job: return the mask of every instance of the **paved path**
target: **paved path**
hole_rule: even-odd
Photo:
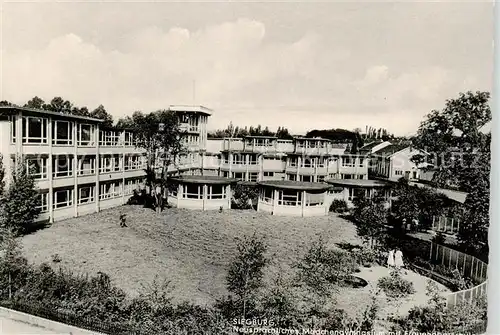
[[[54,335],[59,334],[57,335],[62,335],[61,333],[57,333],[49,330],[45,328],[42,328],[25,323],[12,320],[0,317],[0,335],[41,335],[50,334]]]

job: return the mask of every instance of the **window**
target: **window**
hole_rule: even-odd
[[[120,157],[116,155],[112,157],[113,161],[114,171],[117,172],[115,171],[119,171],[121,170],[120,161]]]
[[[351,157],[342,157],[342,166],[345,167],[354,167],[355,165],[355,159]]]
[[[229,172],[228,171],[224,171],[223,173],[223,177],[228,178],[229,176]]]
[[[225,199],[226,196],[225,191],[225,185],[213,185],[208,187],[209,189],[208,199]]]
[[[365,165],[365,161],[367,160],[361,157],[359,157],[358,160],[358,167],[364,167]]]
[[[317,182],[324,182],[325,178],[326,177],[322,175],[318,175],[317,178]]]
[[[278,202],[279,205],[290,206],[299,206],[301,203],[302,192],[295,191],[291,190],[280,190],[278,194],[279,195]]]
[[[308,206],[318,206],[323,205],[324,198],[324,194],[322,193],[306,193],[306,201],[305,205]]]
[[[203,195],[203,187],[202,185],[194,184],[187,184],[183,186],[183,198],[194,199],[202,199]]]
[[[342,174],[341,177],[341,179],[354,179],[352,174]]]
[[[298,163],[298,159],[296,158],[289,158],[287,162],[288,162],[288,166],[292,167],[296,167]]]
[[[16,143],[16,117],[12,115],[13,116],[9,116],[11,131],[11,141],[12,143]]]
[[[125,146],[134,146],[134,142],[133,133],[129,132],[124,132],[124,142]]]
[[[261,198],[264,202],[268,203],[272,203],[273,202],[273,198],[274,190],[270,188],[264,188],[262,192],[261,193]]]
[[[67,177],[72,176],[73,167],[72,166],[72,161],[73,161],[72,157],[61,155],[62,156],[57,156],[53,157],[53,170],[54,168],[53,175],[55,177]]]
[[[106,131],[102,130],[104,131],[100,131],[99,138],[99,142],[101,146],[118,146],[120,141],[120,136],[119,132],[111,131]]]
[[[229,164],[229,156],[225,154],[222,154],[222,162],[225,164]]]
[[[353,200],[360,197],[362,198],[366,197],[366,189],[358,188],[349,188],[349,193],[348,200],[352,201]]]
[[[317,167],[326,167],[327,163],[327,159],[323,157],[319,158],[318,157],[317,163]]]
[[[22,139],[23,143],[47,144],[47,118],[31,117],[23,117],[22,122]]]
[[[233,157],[233,164],[236,165],[240,165],[245,164],[245,159],[244,155],[236,154],[234,154]]]
[[[302,161],[302,167],[306,168],[313,167],[314,167],[314,163],[313,159],[305,158]]]
[[[254,165],[258,164],[258,160],[256,155],[250,155],[248,156],[249,160],[248,164],[253,165]]]
[[[94,192],[95,186],[91,185],[88,185],[84,186],[80,186],[78,189],[78,204],[82,204],[95,202],[94,201],[94,196],[95,196]]]
[[[53,121],[52,126],[52,143],[56,145],[73,145],[73,133],[72,135],[73,127],[73,123],[66,121]]]
[[[124,194],[127,195],[133,194],[134,190],[139,191],[142,180],[140,179],[127,179],[126,182],[125,187]]]
[[[95,145],[94,138],[95,131],[95,127],[94,125],[86,124],[78,124],[77,131],[78,145],[81,146],[93,146]]]
[[[259,173],[257,172],[253,172],[249,173],[249,181],[254,182],[258,181],[259,175]]]
[[[135,170],[142,169],[143,167],[144,157],[142,156],[136,155],[132,155],[130,156],[126,156],[125,159],[124,169],[127,170]]]
[[[96,160],[95,156],[84,156],[80,158],[79,159],[78,175],[88,175],[95,174],[95,166]]]
[[[292,181],[296,181],[297,180],[297,176],[294,174],[287,174],[288,178],[288,180]]]
[[[47,193],[40,193],[39,196],[39,205],[36,207],[40,209],[40,213],[43,213],[48,212],[48,206],[49,194]]]
[[[244,178],[244,174],[240,172],[234,172],[233,174],[233,178],[243,180]]]
[[[305,176],[301,176],[302,183],[303,182],[311,182],[312,180],[312,176],[308,176],[309,175]]]
[[[112,182],[104,183],[100,185],[100,192],[99,197],[101,200],[114,198],[118,197],[122,195],[122,191],[120,183],[118,181],[114,181]]]
[[[73,190],[71,189],[63,189],[65,190],[60,190],[54,191],[54,201],[53,205],[54,209],[61,208],[69,207],[73,204],[72,200]]]
[[[265,177],[274,177],[275,173],[273,172],[263,172]]]
[[[395,175],[403,175],[403,171],[401,170],[395,170]]]
[[[28,158],[26,161],[26,165],[30,175],[34,177],[36,179],[43,179],[47,178],[47,158]]]

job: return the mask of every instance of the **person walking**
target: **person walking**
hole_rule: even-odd
[[[394,250],[390,250],[389,253],[387,261],[388,268],[393,268],[395,265]]]
[[[157,212],[161,212],[161,207],[162,195],[161,188],[160,184],[157,184],[155,189],[156,203],[157,208]]]
[[[404,266],[403,257],[402,251],[399,249],[396,250],[394,257],[394,264],[397,270],[401,269]]]

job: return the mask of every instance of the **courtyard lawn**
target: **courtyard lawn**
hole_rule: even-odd
[[[199,211],[176,209],[169,209],[160,214],[140,206],[122,206],[97,213],[55,223],[50,227],[22,238],[25,256],[35,264],[46,262],[82,273],[95,274],[99,271],[107,273],[115,284],[133,295],[138,294],[143,286],[151,283],[156,278],[170,280],[173,288],[172,294],[176,302],[185,300],[202,305],[214,303],[215,299],[226,294],[225,279],[227,268],[235,253],[235,239],[255,233],[265,238],[269,247],[268,257],[273,260],[268,269],[269,276],[278,271],[285,271],[303,256],[311,242],[321,236],[331,247],[340,242],[360,244],[353,224],[335,215],[308,218],[271,216],[253,211]],[[126,228],[120,228],[119,216],[123,213],[127,215]],[[52,263],[53,254],[58,254],[62,260],[58,263]]]

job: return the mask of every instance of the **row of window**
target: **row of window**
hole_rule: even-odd
[[[319,158],[306,158],[300,159],[300,167],[306,168],[321,167],[326,167],[330,161],[336,162],[338,158],[332,158],[321,157]],[[247,155],[241,154],[233,154],[232,161],[232,165],[246,165],[244,164],[253,165],[258,164],[258,156],[254,154]],[[341,157],[341,163],[342,167],[365,167],[365,160],[360,158],[356,159],[355,157]],[[285,160],[288,167],[295,167],[299,166],[299,158],[291,157]],[[228,155],[222,155],[221,159],[224,164],[229,164],[230,160]],[[267,161],[272,160],[279,160],[284,161],[284,159],[277,157],[267,157],[263,159]]]
[[[278,205],[289,206],[301,206],[303,200],[305,206],[318,206],[323,205],[324,201],[324,193],[305,193],[305,199],[303,199],[302,191],[290,190],[276,190],[276,194],[278,202]],[[261,201],[271,204],[273,203],[275,193],[273,189],[266,188],[260,191],[260,197]]]
[[[53,120],[51,126],[52,130],[50,136],[53,145],[74,145],[74,129],[76,133],[77,146],[95,146],[96,140],[96,126],[91,124],[86,124],[60,120]],[[22,119],[21,133],[22,143],[31,144],[48,144],[49,138],[48,119],[41,117],[23,116]],[[99,131],[99,142],[101,146],[131,146],[135,145],[133,133],[125,131]],[[16,127],[15,118],[11,116],[11,137],[12,143],[16,143]]]
[[[176,197],[179,196],[185,199],[203,199],[205,196],[205,199],[227,199],[228,194],[226,185],[206,185],[206,190],[204,185],[194,184],[186,184],[184,185],[179,185],[179,191],[176,189],[171,192],[172,196]]]
[[[125,171],[145,169],[145,157],[137,155],[126,156],[125,158],[115,155],[117,156],[102,156],[100,157],[98,166],[100,173],[122,171],[122,166]],[[66,177],[73,176],[73,163],[74,157],[63,155],[61,156],[54,156],[52,161],[53,173],[53,177]],[[36,158],[27,158],[26,163],[31,175],[32,175],[37,179],[45,179],[48,175],[48,157],[38,157]],[[95,174],[97,161],[95,156],[79,156],[77,163],[77,175],[82,176]]]
[[[53,209],[59,209],[73,206],[75,200],[79,206],[81,205],[95,202],[96,188],[95,184],[91,184],[87,185],[79,185],[76,196],[73,188],[54,189],[53,194]],[[107,182],[100,184],[99,200],[102,200],[115,198],[124,195],[132,195],[134,190],[138,190],[142,187],[143,179],[130,179],[125,181],[124,185],[119,181]],[[49,193],[40,193],[40,203],[39,207],[42,213],[49,211]]]

